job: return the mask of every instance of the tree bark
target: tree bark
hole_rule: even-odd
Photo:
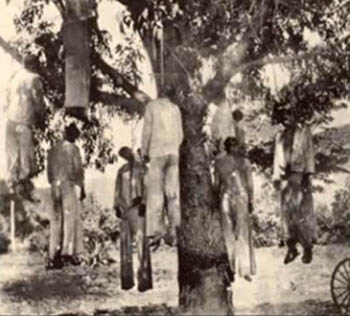
[[[206,112],[207,107],[202,97],[189,97],[182,109],[185,139],[181,149],[180,169],[182,222],[179,233],[179,242],[178,246],[179,262],[178,278],[180,290],[179,305],[184,311],[199,315],[233,315],[226,289],[230,285],[231,277],[220,222],[217,199],[212,189],[209,165],[210,160],[206,153],[204,145],[204,134],[200,132],[203,126],[203,118]]]

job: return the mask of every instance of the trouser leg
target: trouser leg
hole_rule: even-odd
[[[224,238],[230,266],[233,273],[235,273],[235,263],[236,241],[236,236],[234,230],[235,223],[232,222],[233,217],[231,213],[230,200],[230,196],[227,194],[223,194],[221,201],[221,219]]]
[[[62,223],[63,218],[62,217],[63,210],[59,187],[54,184],[51,188],[51,192],[53,203],[53,208],[51,216],[50,227],[50,232],[49,255],[50,260],[54,260],[56,255],[61,251],[62,239],[63,228]]]
[[[236,232],[237,236],[236,245],[236,256],[238,271],[239,275],[245,278],[250,280],[250,276],[256,274],[256,265],[255,260],[254,251],[251,238],[252,238],[250,228],[250,220],[248,210],[248,198],[244,195],[239,195],[230,198],[233,199],[232,204],[234,205],[236,217]]]
[[[146,235],[146,216],[139,216],[139,229],[137,235],[137,248],[139,265],[138,266],[138,291],[142,292],[153,288],[152,272],[151,261],[151,256],[149,246],[148,239]]]
[[[148,172],[147,202],[146,205],[147,210],[146,214],[147,220],[147,236],[164,236],[165,232],[164,213],[164,172],[165,160],[163,156],[158,158],[152,158],[150,164]]]
[[[165,170],[165,192],[167,203],[168,210],[169,228],[170,235],[174,237],[176,236],[176,231],[179,226],[181,222],[180,201],[179,178],[179,166],[178,157],[170,155],[168,158],[167,164]]]
[[[7,172],[7,177],[8,185],[12,191],[19,178],[20,162],[20,158],[19,154],[20,152],[19,145],[20,147],[19,140],[16,130],[17,124],[8,121],[6,127],[6,137],[5,148],[6,152]]]
[[[131,289],[134,285],[133,263],[132,252],[132,243],[131,236],[130,227],[129,223],[127,219],[123,219],[121,225],[120,247],[121,263],[121,289],[126,290]]]
[[[71,256],[75,255],[74,251],[76,248],[75,241],[76,243],[76,236],[78,207],[78,201],[76,192],[74,184],[67,182],[62,182],[61,185],[62,190],[63,220],[63,236],[62,255]]]
[[[37,169],[35,155],[35,150],[33,138],[33,133],[30,127],[25,125],[21,125],[17,127],[17,131],[19,139],[20,159],[20,179],[28,179],[32,177],[37,173]]]

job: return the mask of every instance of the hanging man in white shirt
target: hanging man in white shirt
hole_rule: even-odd
[[[8,182],[11,192],[15,193],[32,202],[39,202],[32,195],[34,187],[31,180],[38,172],[38,168],[35,157],[35,148],[33,138],[33,127],[44,128],[44,121],[45,107],[43,97],[43,87],[40,78],[36,73],[38,66],[38,62],[36,57],[32,55],[28,55],[24,57],[24,68],[20,69],[11,79],[7,91],[7,103],[5,109],[7,113],[6,140],[6,150],[7,164]]]
[[[175,88],[167,85],[163,89],[160,98],[150,102],[146,107],[142,137],[141,151],[142,155],[150,159],[150,164],[148,172],[147,205],[147,236],[153,237],[155,241],[160,241],[163,237],[168,236],[167,242],[170,244],[176,244],[176,230],[179,225],[181,220],[179,190],[179,149],[183,139],[182,117],[178,106],[171,102],[170,99],[175,96]],[[168,220],[168,225],[166,226],[165,220],[166,216]],[[167,208],[167,214],[164,213]]]

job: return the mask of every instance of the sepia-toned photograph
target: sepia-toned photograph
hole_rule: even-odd
[[[309,316],[350,315],[350,0],[0,0],[0,315],[114,316],[301,315]]]

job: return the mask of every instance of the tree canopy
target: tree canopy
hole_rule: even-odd
[[[112,46],[110,30],[102,30],[98,23],[100,6],[104,1],[118,2],[124,5],[126,10],[119,26],[122,31],[129,27],[139,34],[151,59],[156,78],[161,85],[161,80],[176,82],[182,100],[192,94],[203,99],[206,106],[214,99],[217,91],[225,88],[233,76],[238,73],[242,74],[241,89],[253,99],[260,99],[265,106],[255,115],[267,114],[274,124],[283,123],[283,110],[291,105],[296,108],[301,120],[307,120],[311,114],[319,113],[320,120],[324,123],[331,120],[331,111],[335,106],[334,101],[349,97],[349,23],[347,18],[350,8],[348,1],[335,1],[329,0],[313,1],[253,0],[249,1],[213,0],[119,0],[92,1],[95,13],[89,20],[89,28],[92,66],[91,83],[90,122],[86,124],[84,133],[85,145],[88,160],[100,167],[112,157],[112,144],[103,137],[103,125],[97,117],[97,108],[107,106],[109,114],[142,115],[144,106],[150,98],[137,87],[140,79],[136,61],[145,58],[131,38]],[[18,12],[15,22],[18,38],[13,44],[1,40],[0,45],[14,56],[27,51],[35,51],[40,57],[41,64],[40,73],[44,79],[45,93],[48,103],[47,121],[51,120],[55,111],[63,107],[64,91],[64,52],[61,29],[57,30],[57,22],[45,19],[44,9],[54,4],[63,20],[66,14],[66,4],[64,0],[25,0],[22,12]],[[266,64],[280,63],[291,72],[291,82],[275,95],[264,85],[261,70]],[[265,146],[261,152],[256,145],[252,150],[256,162],[261,162],[272,152]],[[42,137],[51,142],[55,139],[55,132],[49,127]],[[320,40],[318,45],[312,46],[306,37],[307,33],[317,36]]]

